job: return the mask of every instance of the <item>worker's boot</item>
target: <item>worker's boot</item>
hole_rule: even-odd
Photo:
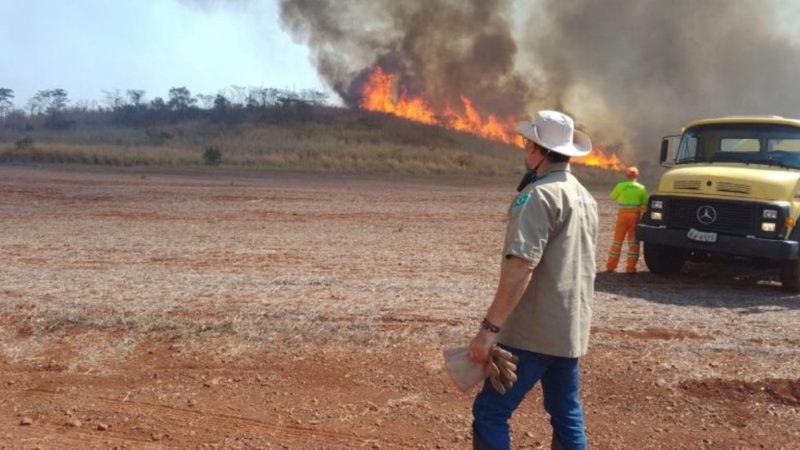
[[[622,241],[613,241],[610,249],[606,264],[606,272],[614,272],[619,262],[620,256],[622,249]]]

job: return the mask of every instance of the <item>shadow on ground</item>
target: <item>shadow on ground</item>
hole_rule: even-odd
[[[640,272],[632,275],[618,272],[597,274],[595,289],[600,292],[639,298],[658,303],[678,305],[689,305],[713,308],[723,308],[746,309],[741,313],[758,313],[777,308],[792,310],[800,309],[800,294],[789,292],[782,288],[775,269],[756,269],[738,264],[716,264],[688,263],[680,273],[672,275],[658,275],[648,272]]]

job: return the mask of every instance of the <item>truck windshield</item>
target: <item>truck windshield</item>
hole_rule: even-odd
[[[761,164],[800,169],[800,128],[783,125],[767,124],[722,124],[718,125],[703,125],[690,128],[683,134],[676,158],[676,164],[719,162],[731,162],[747,164]]]

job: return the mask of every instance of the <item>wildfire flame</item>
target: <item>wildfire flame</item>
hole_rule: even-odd
[[[581,157],[574,157],[570,159],[570,162],[610,170],[615,170],[620,171],[624,170],[627,166],[614,152],[606,152],[602,149],[595,146],[587,156]]]
[[[471,100],[463,95],[460,97],[462,113],[449,107],[438,113],[423,97],[408,95],[402,86],[396,86],[396,77],[383,71],[380,66],[375,66],[362,88],[361,108],[370,111],[388,113],[413,121],[439,126],[522,147],[522,139],[513,132],[514,121],[510,118],[502,119],[493,114],[488,114],[484,120]],[[571,160],[575,163],[612,170],[624,170],[625,164],[612,152],[607,153],[595,146],[589,155]],[[395,88],[398,92],[394,93]]]

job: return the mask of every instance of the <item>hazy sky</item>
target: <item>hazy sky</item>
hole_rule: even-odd
[[[0,87],[14,89],[16,106],[22,106],[37,90],[59,88],[67,89],[71,100],[103,100],[102,90],[145,89],[147,99],[166,96],[170,87],[186,86],[194,93],[213,94],[232,85],[304,89],[324,89],[309,61],[307,49],[294,43],[279,27],[274,1],[245,2],[238,6],[223,2],[207,2],[213,6],[200,7],[192,0],[0,0]]]

